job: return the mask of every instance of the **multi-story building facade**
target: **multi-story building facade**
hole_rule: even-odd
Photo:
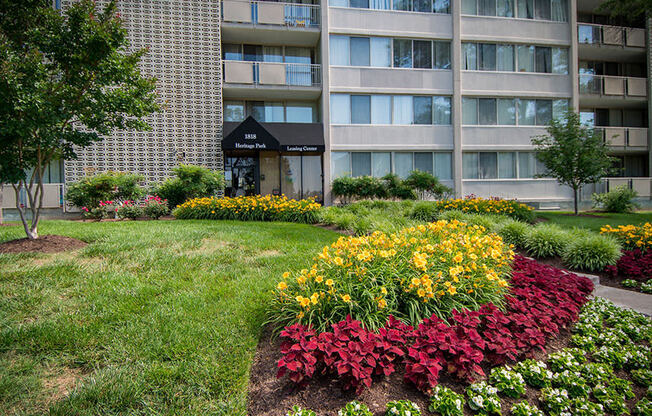
[[[595,11],[600,0],[329,0],[328,4],[312,0],[285,2],[248,0],[160,1],[122,0],[117,3],[134,46],[151,48],[142,65],[146,73],[157,77],[159,93],[167,108],[151,118],[152,132],[121,132],[80,153],[80,160],[64,162],[65,183],[96,170],[123,170],[141,173],[151,182],[161,180],[177,163],[195,163],[226,171],[227,195],[282,193],[295,198],[314,196],[329,203],[331,180],[344,175],[382,176],[391,172],[405,178],[412,170],[431,171],[458,194],[515,198],[550,207],[572,199],[570,190],[558,185],[553,179],[537,177],[544,171],[534,156],[531,137],[545,133],[545,124],[570,108],[580,111],[582,120],[597,127],[619,162],[622,175],[591,187],[586,192],[607,190],[607,186],[626,184],[648,199],[651,195],[650,164],[650,104],[651,36],[643,21],[617,21]]]

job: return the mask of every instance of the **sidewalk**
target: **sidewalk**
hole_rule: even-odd
[[[609,300],[618,306],[631,309],[648,316],[652,316],[652,295],[626,290],[608,286],[600,285],[598,276],[589,274],[574,272],[568,272],[589,278],[595,285],[593,295],[605,298]]]

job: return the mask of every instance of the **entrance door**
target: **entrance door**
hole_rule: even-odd
[[[254,195],[259,193],[259,186],[258,179],[259,175],[258,168],[258,158],[249,156],[242,156],[238,157],[226,157],[225,164],[225,178],[226,180],[225,195],[229,197],[244,196]]]

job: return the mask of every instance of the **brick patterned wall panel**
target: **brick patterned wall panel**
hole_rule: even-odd
[[[116,131],[104,140],[78,152],[78,160],[65,161],[66,183],[74,182],[87,173],[111,170],[131,172],[144,175],[148,184],[161,181],[170,175],[170,170],[180,163],[204,165],[212,169],[223,169],[223,160],[220,147],[222,135],[222,115],[220,19],[220,0],[189,1],[185,0],[120,0],[117,4],[133,48],[150,48],[141,63],[143,74],[157,78],[157,91],[164,110],[147,118],[153,130],[147,132],[127,131]],[[62,8],[68,7],[74,0],[62,0]],[[107,2],[102,0],[96,3],[102,8]]]

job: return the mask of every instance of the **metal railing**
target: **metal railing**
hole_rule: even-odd
[[[617,177],[613,178],[604,178],[603,182],[605,185],[604,192],[608,192],[619,186],[624,186],[637,192],[638,197],[647,198],[652,197],[652,178],[648,177]]]
[[[648,140],[647,136],[648,132],[648,128],[628,127],[596,127],[595,130],[602,136],[603,140],[608,146],[616,147],[635,148],[632,150],[640,150],[648,147]]]
[[[578,23],[578,40],[580,44],[605,45],[636,47],[645,48],[645,29],[605,25],[582,23]]]
[[[620,96],[643,97],[647,96],[647,78],[613,76],[586,74],[581,74],[579,77],[579,89],[581,94],[588,94],[606,96]]]
[[[311,87],[321,86],[322,82],[321,65],[317,64],[284,63],[270,62],[257,62],[228,60],[224,62],[224,82],[229,83],[264,85],[304,86]]]
[[[297,27],[316,28],[320,27],[321,13],[320,5],[315,5],[266,1],[256,1],[224,0],[222,10],[222,18],[224,22],[247,23],[266,25],[283,25],[291,27]]]

